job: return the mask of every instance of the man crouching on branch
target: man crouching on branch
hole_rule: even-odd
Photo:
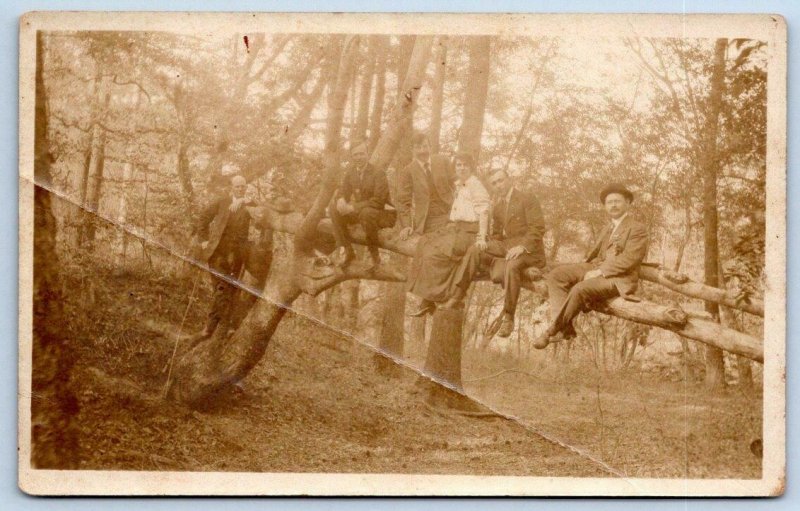
[[[640,265],[645,257],[648,249],[648,234],[645,226],[631,217],[628,213],[634,195],[621,184],[612,184],[601,190],[600,199],[611,220],[601,232],[584,263],[567,264],[556,267],[546,275],[551,311],[551,325],[534,343],[535,348],[544,349],[551,341],[575,337],[572,321],[581,311],[587,310],[591,303],[610,299],[619,296],[632,301],[640,301],[634,294],[638,286]]]

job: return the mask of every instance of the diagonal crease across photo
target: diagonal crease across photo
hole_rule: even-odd
[[[779,495],[785,490],[785,23],[771,15],[595,15],[84,13],[50,13],[23,16],[20,34],[20,486],[33,494],[492,495]]]

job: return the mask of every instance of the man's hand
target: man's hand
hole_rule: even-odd
[[[510,248],[506,255],[505,259],[509,261],[515,259],[521,255],[526,251],[524,247],[520,245]]]
[[[475,243],[475,247],[480,251],[482,252],[486,250],[488,248],[488,244],[485,238],[486,237],[478,237]]]
[[[583,278],[584,281],[590,279],[599,277],[603,277],[603,275],[600,269],[595,269],[586,273]]]
[[[340,214],[345,215],[352,213],[354,211],[354,207],[350,204],[343,198],[340,197],[337,201],[337,209]]]
[[[400,231],[398,236],[400,240],[407,240],[411,235],[413,231],[414,230],[410,227],[405,227]]]
[[[200,246],[203,251],[204,250],[208,247],[208,241],[204,241],[200,243]]]

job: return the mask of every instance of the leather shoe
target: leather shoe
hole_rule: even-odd
[[[550,343],[553,335],[549,328],[538,337],[533,341],[533,347],[540,350],[546,348]]]
[[[500,328],[496,335],[499,337],[506,338],[510,336],[513,331],[514,327],[514,321],[512,316],[506,314],[503,318]]]
[[[412,317],[421,317],[427,314],[431,314],[435,311],[436,307],[435,303],[427,300],[422,300],[418,309],[407,314]]]

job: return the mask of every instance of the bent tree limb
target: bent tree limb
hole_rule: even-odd
[[[752,297],[746,301],[738,299],[737,295],[732,291],[718,288],[694,281],[677,272],[647,266],[643,266],[640,270],[640,278],[663,286],[686,296],[712,302],[762,317],[764,316],[764,307],[763,300]]]
[[[367,270],[355,267],[343,275],[329,274],[320,276],[316,259],[313,254],[313,241],[318,234],[317,227],[332,196],[340,173],[338,156],[342,116],[354,68],[353,64],[358,45],[358,37],[354,36],[345,41],[329,105],[329,115],[325,149],[326,172],[320,190],[309,212],[304,215],[294,214],[289,217],[295,239],[291,271],[277,276],[268,282],[265,300],[260,300],[249,312],[237,330],[228,338],[218,332],[208,340],[197,345],[178,360],[173,370],[173,380],[167,382],[167,397],[194,406],[208,405],[218,394],[246,376],[263,357],[269,342],[292,303],[304,292],[314,294],[347,278],[356,278],[367,275]],[[431,38],[418,38],[411,58],[415,73],[410,73],[404,84],[404,99],[380,140],[371,160],[383,169],[391,158],[390,150],[398,143],[403,130],[397,126],[411,108],[410,104],[419,90],[430,50]],[[373,276],[388,279],[398,278],[390,269],[382,268]]]
[[[597,310],[603,313],[636,322],[672,331],[683,336],[763,363],[763,342],[752,336],[724,326],[704,318],[689,314],[677,306],[666,306],[647,301],[633,302],[618,298],[607,302]],[[379,234],[380,245],[385,249],[408,256],[414,255],[417,239],[400,240],[393,238],[394,232],[390,229],[384,229]],[[691,282],[679,284],[669,281],[662,276],[661,279],[671,282],[669,288],[691,297],[698,297],[688,292],[721,297],[726,293],[722,290]],[[297,227],[300,217],[299,213],[270,214],[270,225],[277,231],[293,233]],[[529,269],[523,282],[525,288],[535,292],[544,300],[547,295],[547,289],[538,270]],[[652,268],[643,268],[643,278],[661,284],[661,280],[653,280],[659,272]],[[355,243],[365,244],[366,240],[362,231],[356,228],[351,231],[351,237]],[[330,222],[324,219],[318,226],[319,231],[325,233],[331,230]]]

